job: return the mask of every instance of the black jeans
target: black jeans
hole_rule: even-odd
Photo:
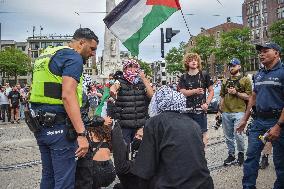
[[[115,179],[116,176],[114,168],[113,163],[111,160],[105,161],[97,161],[86,158],[82,158],[78,160],[77,164],[75,180],[75,189],[97,189],[101,187],[106,187],[110,185]]]
[[[9,104],[2,104],[1,106],[1,110],[3,122],[5,121],[5,113],[6,111],[8,122],[9,122],[11,118],[11,112]]]

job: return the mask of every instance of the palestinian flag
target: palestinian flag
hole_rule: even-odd
[[[104,19],[105,24],[109,29],[123,44],[133,55],[137,56],[139,53],[139,44],[157,27],[171,16],[175,12],[180,9],[180,5],[178,0],[124,0],[109,13]]]
[[[107,106],[107,102],[108,104],[107,100],[109,99],[110,95],[110,88],[106,86],[104,89],[103,95],[101,99],[100,103],[96,109],[95,114],[96,115],[100,116],[102,117],[107,116],[107,110],[106,112]]]

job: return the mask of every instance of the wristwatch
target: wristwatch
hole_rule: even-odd
[[[282,128],[283,130],[284,126],[284,121],[278,121],[280,122],[275,123],[281,127],[279,128]]]
[[[88,133],[87,134],[87,130],[85,130],[81,133],[77,133],[77,136],[81,136],[86,137]]]

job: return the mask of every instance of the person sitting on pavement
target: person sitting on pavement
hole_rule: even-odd
[[[117,174],[124,189],[143,188],[147,189],[162,188],[185,189],[213,189],[213,181],[207,166],[202,138],[201,130],[194,121],[185,114],[179,113],[185,111],[186,105],[186,99],[183,94],[175,91],[166,86],[162,86],[153,96],[149,108],[149,115],[152,116],[147,122],[143,130],[143,138],[134,161],[129,161],[126,145],[122,138],[121,130],[119,124],[116,124],[112,133],[112,141],[114,160]]]
[[[84,74],[83,83],[83,98],[82,107],[80,108],[81,116],[88,133],[87,139],[90,144],[90,147],[86,156],[78,159],[77,163],[75,181],[75,189],[98,189],[101,187],[106,187],[110,185],[114,180],[116,176],[113,165],[110,155],[111,150],[111,146],[110,142],[111,140],[111,127],[112,119],[106,116],[102,117],[94,115],[91,119],[88,115],[90,104],[88,99],[87,94],[89,88],[92,83],[90,76]]]

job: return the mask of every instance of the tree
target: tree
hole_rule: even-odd
[[[1,72],[5,72],[8,76],[8,81],[10,76],[14,76],[15,77],[15,81],[17,81],[17,77],[20,75],[25,75],[30,72],[31,72],[32,68],[31,65],[31,61],[29,57],[21,51],[19,49],[13,48],[5,48],[4,50],[0,52],[0,70]]]
[[[189,50],[192,52],[194,52],[200,55],[201,59],[204,61],[204,65],[203,65],[208,71],[209,66],[208,65],[208,61],[210,57],[213,53],[215,50],[215,40],[213,36],[210,36],[200,35],[196,37],[196,45],[192,48]]]
[[[254,47],[250,42],[250,31],[247,27],[243,29],[234,29],[228,32],[224,33],[221,34],[220,47],[219,49],[216,49],[215,54],[217,61],[224,63],[227,63],[230,59],[234,57],[239,59],[240,60],[243,67],[243,68],[249,65],[250,65],[250,63],[245,61],[250,57],[255,55],[255,52]]]
[[[282,53],[280,54],[284,55],[284,21],[282,18],[282,20],[275,22],[270,26],[269,31],[271,33],[271,37],[272,41],[278,44],[282,47]]]
[[[182,64],[183,57],[185,50],[185,43],[183,42],[181,42],[178,48],[174,47],[171,49],[170,49],[165,58],[166,64],[167,64],[166,68],[167,72],[171,74],[174,73],[174,74],[179,72],[180,73],[184,72],[183,63]]]
[[[138,60],[139,63],[141,68],[144,72],[146,75],[146,76],[150,76],[151,78],[152,74],[152,70],[148,63],[141,60]]]

